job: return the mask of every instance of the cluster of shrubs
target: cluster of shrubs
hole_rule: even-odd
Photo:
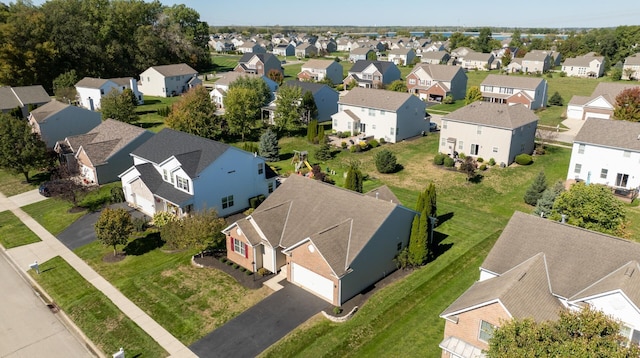
[[[157,112],[158,114],[159,115],[163,117],[168,117],[168,116],[171,112],[171,107],[167,106],[159,108]]]
[[[367,141],[361,141],[351,146],[349,149],[351,153],[354,153],[366,151],[370,149],[375,148],[379,146],[381,142],[375,139],[371,139]],[[346,149],[347,145],[347,143],[342,141],[341,145],[343,149]]]
[[[450,168],[455,166],[455,160],[449,156],[443,153],[438,153],[434,158],[434,164],[444,166]],[[496,163],[494,158],[490,158],[488,162],[484,163],[485,160],[481,157],[476,158],[476,162],[481,163],[478,168],[479,170],[483,171],[490,167],[495,165]],[[459,159],[463,160],[467,157],[463,152],[458,154]]]
[[[219,261],[233,267],[235,269],[240,269],[240,271],[244,273],[248,276],[253,274],[254,273],[250,270],[245,269],[247,268],[242,267],[225,257],[224,256],[219,258]]]
[[[250,208],[255,209],[266,199],[264,195],[262,194],[258,195],[249,199]]]
[[[244,142],[242,148],[244,150],[251,153],[256,153],[259,151],[259,147],[257,143],[249,142]]]
[[[341,132],[339,131],[335,133],[338,138],[347,138],[351,136],[351,132],[349,131]]]

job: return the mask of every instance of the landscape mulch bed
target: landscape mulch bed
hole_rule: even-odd
[[[220,261],[220,258],[225,256],[223,252],[213,252],[211,253],[207,253],[203,256],[197,256],[193,259],[196,263],[207,267],[215,268],[228,274],[238,281],[240,284],[249,289],[259,289],[265,281],[275,276],[272,274],[261,276],[255,273],[248,275],[239,268],[237,269]]]

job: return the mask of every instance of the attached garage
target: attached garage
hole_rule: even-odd
[[[330,302],[333,302],[334,285],[332,281],[311,271],[306,268],[295,263],[291,263],[291,268],[292,282],[314,293],[324,299]]]

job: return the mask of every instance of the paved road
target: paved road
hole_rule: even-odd
[[[0,357],[7,358],[34,357],[87,357],[94,356],[89,351],[85,349],[83,343],[76,339],[47,307],[40,298],[35,295],[31,287],[9,263],[5,255],[0,252],[0,291],[2,299],[0,306]]]
[[[195,354],[202,358],[211,357],[234,357],[239,358],[254,357],[286,335],[292,330],[329,305],[327,302],[296,286],[282,281],[284,288],[272,294],[257,304],[195,343],[189,347]]]

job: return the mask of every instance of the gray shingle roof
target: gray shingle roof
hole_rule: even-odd
[[[220,78],[214,83],[217,85],[224,85],[228,86],[239,78],[242,77],[257,78],[262,76],[255,74],[239,72],[235,72],[231,71],[233,72],[227,72],[220,74]]]
[[[625,59],[624,65],[630,65],[628,66],[636,65],[640,65],[640,54],[635,54],[630,56]]]
[[[273,247],[288,248],[309,237],[338,276],[345,274],[350,264],[358,255],[363,248],[391,213],[399,208],[396,204],[323,183],[315,180],[297,176],[291,176],[252,213],[253,219]]]
[[[187,203],[194,198],[193,196],[183,191],[177,189],[172,185],[164,181],[159,173],[151,163],[146,163],[135,166],[140,174],[140,179],[144,182],[147,187],[153,194],[163,198],[177,205],[182,205]]]
[[[380,109],[390,111],[396,111],[412,97],[413,95],[406,93],[377,89],[356,87],[340,98],[339,103],[342,104],[351,105],[369,108]]]
[[[21,107],[21,104],[11,89],[11,87],[0,87],[0,110],[11,110],[18,107]]]
[[[452,66],[435,64],[431,64],[421,63],[422,64],[417,64],[411,72],[411,74],[421,69],[425,71],[433,80],[438,81],[451,81],[458,72],[463,71],[461,67],[457,66]]]
[[[387,201],[397,204],[402,205],[400,201],[390,189],[387,185],[383,185],[364,194],[364,195],[376,198],[380,200]]]
[[[394,63],[387,61],[381,61],[361,60],[357,60],[354,64],[349,71],[349,73],[359,73],[365,70],[368,66],[373,65],[383,74],[387,71],[389,67],[398,67]]]
[[[501,86],[505,87],[533,90],[537,88],[544,79],[540,78],[510,75],[501,75],[489,74],[481,84],[481,86],[487,85],[490,86]]]
[[[620,120],[593,118],[587,118],[574,140],[576,142],[635,151],[640,152],[640,123]]]
[[[533,112],[521,104],[511,105],[478,101],[472,103],[446,115],[442,118],[445,120],[452,120],[501,128],[511,129],[518,128],[529,123],[536,123],[539,119]]]
[[[53,100],[31,111],[30,113],[36,121],[36,122],[41,123],[48,118],[53,115],[65,109],[71,105],[60,102],[56,100]]]
[[[291,80],[284,83],[282,87],[300,87],[303,95],[307,92],[310,92],[315,95],[317,92],[326,87],[330,89],[326,84],[310,82],[306,81]]]
[[[89,77],[85,77],[79,81],[75,84],[75,87],[88,88],[98,89],[102,87],[108,80],[109,79],[95,78]]]
[[[630,262],[640,258],[640,244],[627,240],[552,221],[516,211],[483,263],[482,268],[498,274],[502,274],[540,252],[545,254],[553,293],[561,297],[570,298]],[[634,303],[640,306],[640,301]]]
[[[326,69],[336,61],[333,60],[311,59],[302,65],[302,69]]]
[[[464,60],[467,61],[487,61],[494,56],[490,53],[471,52],[464,56]]]
[[[583,56],[572,58],[568,58],[564,61],[563,66],[589,67],[591,61],[597,60],[601,62],[601,64],[604,60],[604,56],[596,56],[588,54]]]
[[[197,177],[201,171],[205,169],[226,151],[231,147],[229,145],[194,135],[165,128],[151,138],[132,152],[131,154],[147,160],[156,164],[159,164],[173,156],[179,159],[185,171],[192,178]]]
[[[579,301],[591,296],[597,295],[618,290],[623,291],[636,305],[640,300],[640,265],[636,260],[626,263],[617,270],[596,282],[592,285],[573,296],[569,299]]]
[[[365,55],[370,51],[374,52],[373,51],[370,47],[357,47],[359,48],[355,48],[350,51],[350,54],[355,55]]]
[[[615,97],[621,92],[626,89],[637,87],[640,85],[636,84],[615,83],[611,82],[599,82],[598,84],[592,93],[592,98],[599,96],[608,96],[609,99],[615,101]],[[610,103],[615,103],[614,101]]]
[[[239,64],[241,64],[249,62],[254,56],[258,57],[261,61],[261,62],[265,63],[271,59],[271,57],[275,57],[276,56],[270,53],[246,53],[239,59]]]
[[[156,66],[151,67],[164,76],[167,77],[183,75],[190,75],[197,74],[197,71],[188,65],[184,63],[175,64]]]
[[[33,86],[12,87],[13,90],[16,96],[24,105],[45,103],[51,101],[51,97],[47,93],[44,88],[40,85],[31,85]]]
[[[112,119],[107,119],[86,134],[67,138],[76,152],[81,144],[94,166],[102,164],[108,159],[132,141],[145,133],[150,133],[145,129]]]

